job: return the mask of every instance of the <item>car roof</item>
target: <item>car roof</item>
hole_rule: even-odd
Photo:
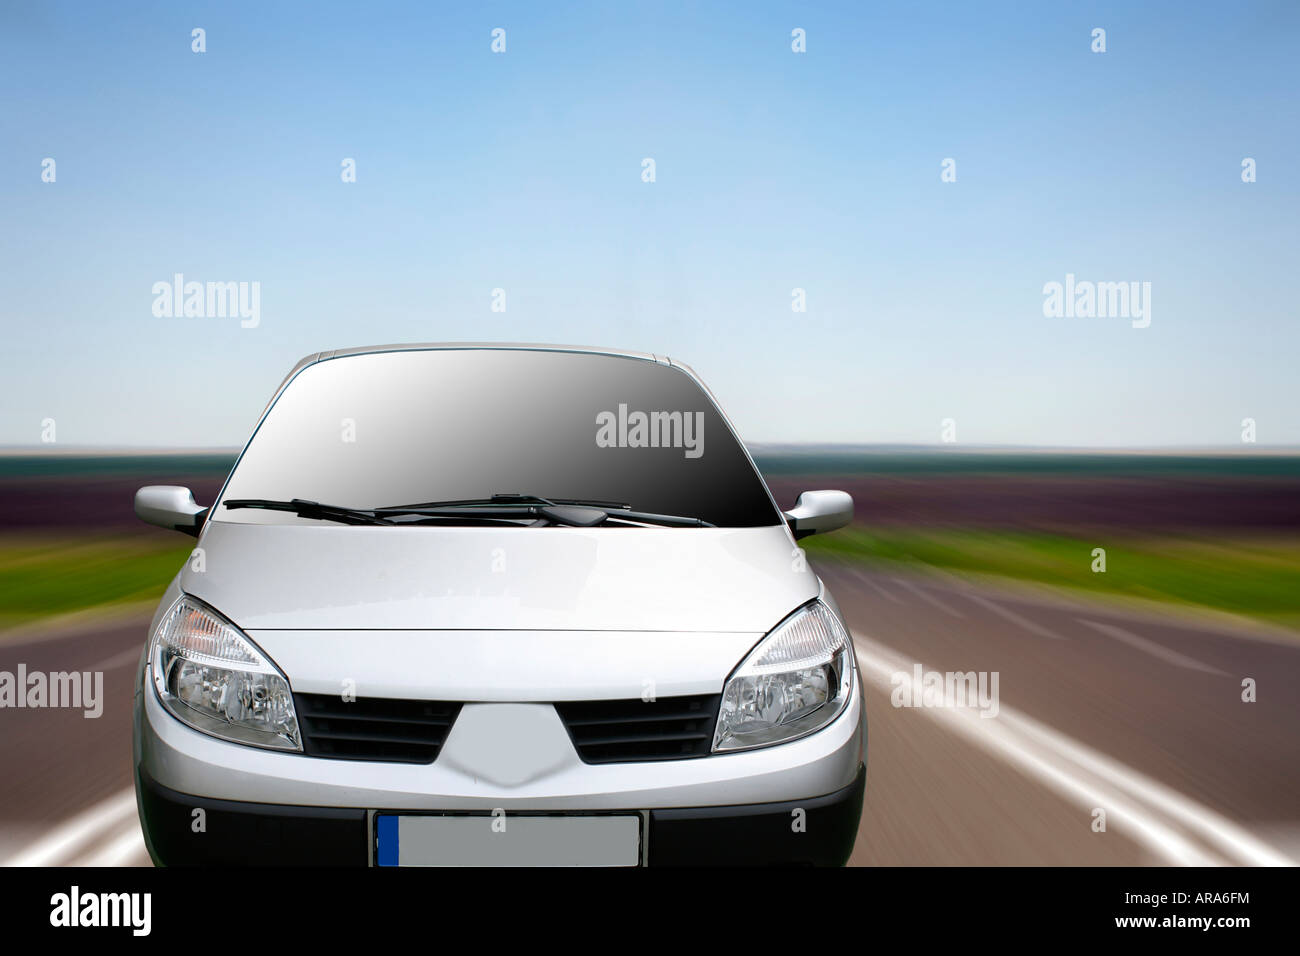
[[[353,347],[319,352],[303,357],[294,368],[295,372],[308,365],[329,359],[366,354],[400,351],[451,350],[497,350],[579,352],[653,361],[663,364],[669,364],[668,358],[649,353],[630,350],[587,346],[529,343],[455,342],[433,343],[402,343]]]

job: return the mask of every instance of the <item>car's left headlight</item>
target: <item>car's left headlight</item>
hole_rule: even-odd
[[[184,594],[165,615],[150,644],[150,668],[160,701],[173,716],[193,728],[233,742],[281,750],[302,750],[292,693],[287,680],[271,660],[236,627],[203,602]]]
[[[712,748],[714,752],[727,752],[781,743],[809,734],[830,722],[843,711],[853,692],[854,663],[851,637],[832,611],[818,599],[790,615],[761,641],[735,671],[725,685]]]

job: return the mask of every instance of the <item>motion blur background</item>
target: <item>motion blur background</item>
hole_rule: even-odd
[[[134,521],[130,498],[141,483],[183,483],[209,503],[276,383],[302,354],[389,341],[571,341],[665,353],[691,364],[713,388],[786,507],[807,487],[845,487],[858,502],[855,527],[808,545],[859,636],[873,737],[858,863],[1280,862],[1300,857],[1300,388],[1294,274],[1300,9],[1290,2],[1237,4],[451,4],[24,4],[0,8],[0,319],[4,324],[0,433],[0,671],[103,669],[108,703],[97,721],[64,711],[0,710],[0,861],[128,863],[144,860],[128,794],[130,674],[153,603],[192,545]],[[1002,713],[993,721],[893,707],[889,675],[913,666],[1000,673]],[[1078,280],[1151,283],[1149,327],[1124,317],[1045,317],[1044,284]],[[156,316],[154,283],[258,282],[259,318]]]

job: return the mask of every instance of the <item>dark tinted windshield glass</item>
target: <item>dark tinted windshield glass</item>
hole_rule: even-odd
[[[694,517],[722,527],[773,525],[780,520],[756,472],[706,394],[682,371],[650,361],[579,353],[499,350],[432,350],[366,354],[329,360],[305,368],[276,401],[235,470],[224,498],[305,499],[357,509],[516,494],[625,503],[637,511]],[[287,513],[219,508],[215,520],[264,523],[310,521]]]

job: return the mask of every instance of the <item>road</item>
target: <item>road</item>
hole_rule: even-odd
[[[0,670],[14,673],[21,662],[29,672],[103,671],[102,715],[87,718],[82,709],[7,709],[1,711],[0,764],[8,771],[0,779],[0,861],[8,865],[149,865],[136,814],[131,775],[131,703],[135,670],[148,626],[148,612],[100,628],[87,619],[64,629],[36,633],[17,642],[0,635]]]
[[[1300,856],[1300,756],[1300,640],[1162,614],[1151,614],[970,584],[957,579],[898,575],[829,566],[820,569],[853,630],[866,686],[870,734],[867,801],[854,864],[1280,864]],[[997,716],[982,718],[977,709],[894,707],[894,674],[911,672],[918,662],[926,671],[999,673]],[[1256,680],[1257,702],[1243,702],[1242,679]],[[1097,809],[1105,812],[1105,832],[1094,830]]]
[[[819,568],[854,631],[870,723],[867,797],[853,865],[1286,864],[1300,857],[1300,640],[1213,618],[1198,619],[1089,603],[941,577],[826,564]],[[105,703],[102,717],[87,720],[79,710],[4,710],[0,754],[0,860],[8,864],[146,865],[130,787],[130,696],[134,667],[147,623],[143,618],[0,638],[0,670],[103,670]],[[996,712],[989,706],[904,706],[898,688],[919,664],[924,672],[997,674]],[[1245,678],[1256,681],[1256,701],[1242,701]]]

